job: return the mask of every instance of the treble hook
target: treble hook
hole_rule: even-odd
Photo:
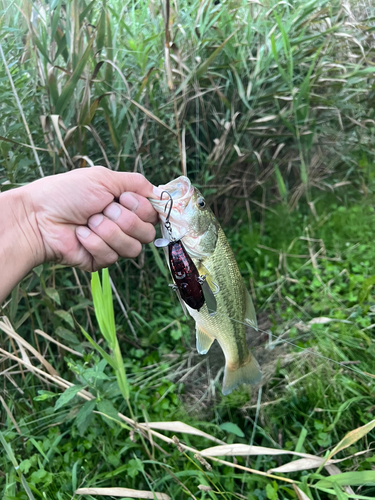
[[[166,212],[168,204],[170,204],[169,210],[166,219],[166,223],[170,224],[169,223],[169,220],[170,216],[173,206],[173,199],[171,195],[168,191],[166,191],[166,190],[161,193],[160,199],[161,201],[165,192],[169,197],[164,209],[164,212]]]

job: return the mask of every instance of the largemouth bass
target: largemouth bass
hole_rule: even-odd
[[[171,211],[165,209],[168,199],[166,192],[162,200],[149,199],[159,215],[164,239],[171,241],[180,240],[194,263],[200,275],[205,276],[208,284],[216,297],[216,312],[208,309],[206,303],[198,310],[183,304],[196,323],[196,344],[199,354],[206,354],[216,338],[224,353],[226,362],[222,392],[226,395],[233,391],[239,384],[257,384],[261,379],[261,373],[257,362],[250,352],[246,342],[246,325],[257,328],[256,316],[252,300],[244,285],[233,253],[223,231],[213,213],[198,190],[193,186],[187,177],[182,176],[158,188],[168,192],[173,201]],[[169,213],[170,230],[164,224]],[[165,250],[169,267],[168,250]]]

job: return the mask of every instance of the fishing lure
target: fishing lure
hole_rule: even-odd
[[[181,297],[186,303],[190,307],[199,311],[206,301],[203,293],[201,278],[197,269],[191,258],[185,249],[180,239],[169,243],[168,245],[169,263],[173,279]]]
[[[213,293],[206,280],[206,277],[200,275],[193,261],[183,245],[182,240],[175,240],[172,235],[172,228],[169,219],[173,204],[173,199],[169,192],[163,190],[160,200],[165,192],[169,197],[164,210],[166,211],[168,204],[170,204],[169,211],[164,225],[169,233],[170,239],[162,238],[155,240],[154,245],[159,248],[168,247],[168,255],[169,265],[174,283],[172,287],[178,294],[181,299],[191,308],[199,311],[206,302],[210,315],[214,315],[217,308],[216,300]]]

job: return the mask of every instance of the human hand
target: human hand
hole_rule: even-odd
[[[44,178],[25,186],[22,198],[32,230],[38,242],[37,259],[40,263],[47,261],[54,261],[83,269],[91,272],[114,263],[119,257],[134,258],[141,252],[142,244],[151,242],[155,236],[154,225],[157,221],[157,214],[147,199],[159,194],[160,190],[156,188],[140,174],[115,172],[103,167],[91,167]]]

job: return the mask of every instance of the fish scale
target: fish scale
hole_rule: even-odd
[[[233,253],[221,228],[219,228],[217,242],[215,250],[211,256],[202,260],[203,265],[209,270],[212,280],[219,285],[220,291],[216,296],[217,304],[217,313],[211,317],[205,305],[199,313],[193,310],[188,311],[202,329],[218,340],[227,358],[232,366],[240,367],[247,362],[250,354],[246,342],[246,326],[244,322],[246,309],[245,298],[246,291]],[[237,342],[232,342],[234,336]],[[200,263],[195,262],[198,268]]]

